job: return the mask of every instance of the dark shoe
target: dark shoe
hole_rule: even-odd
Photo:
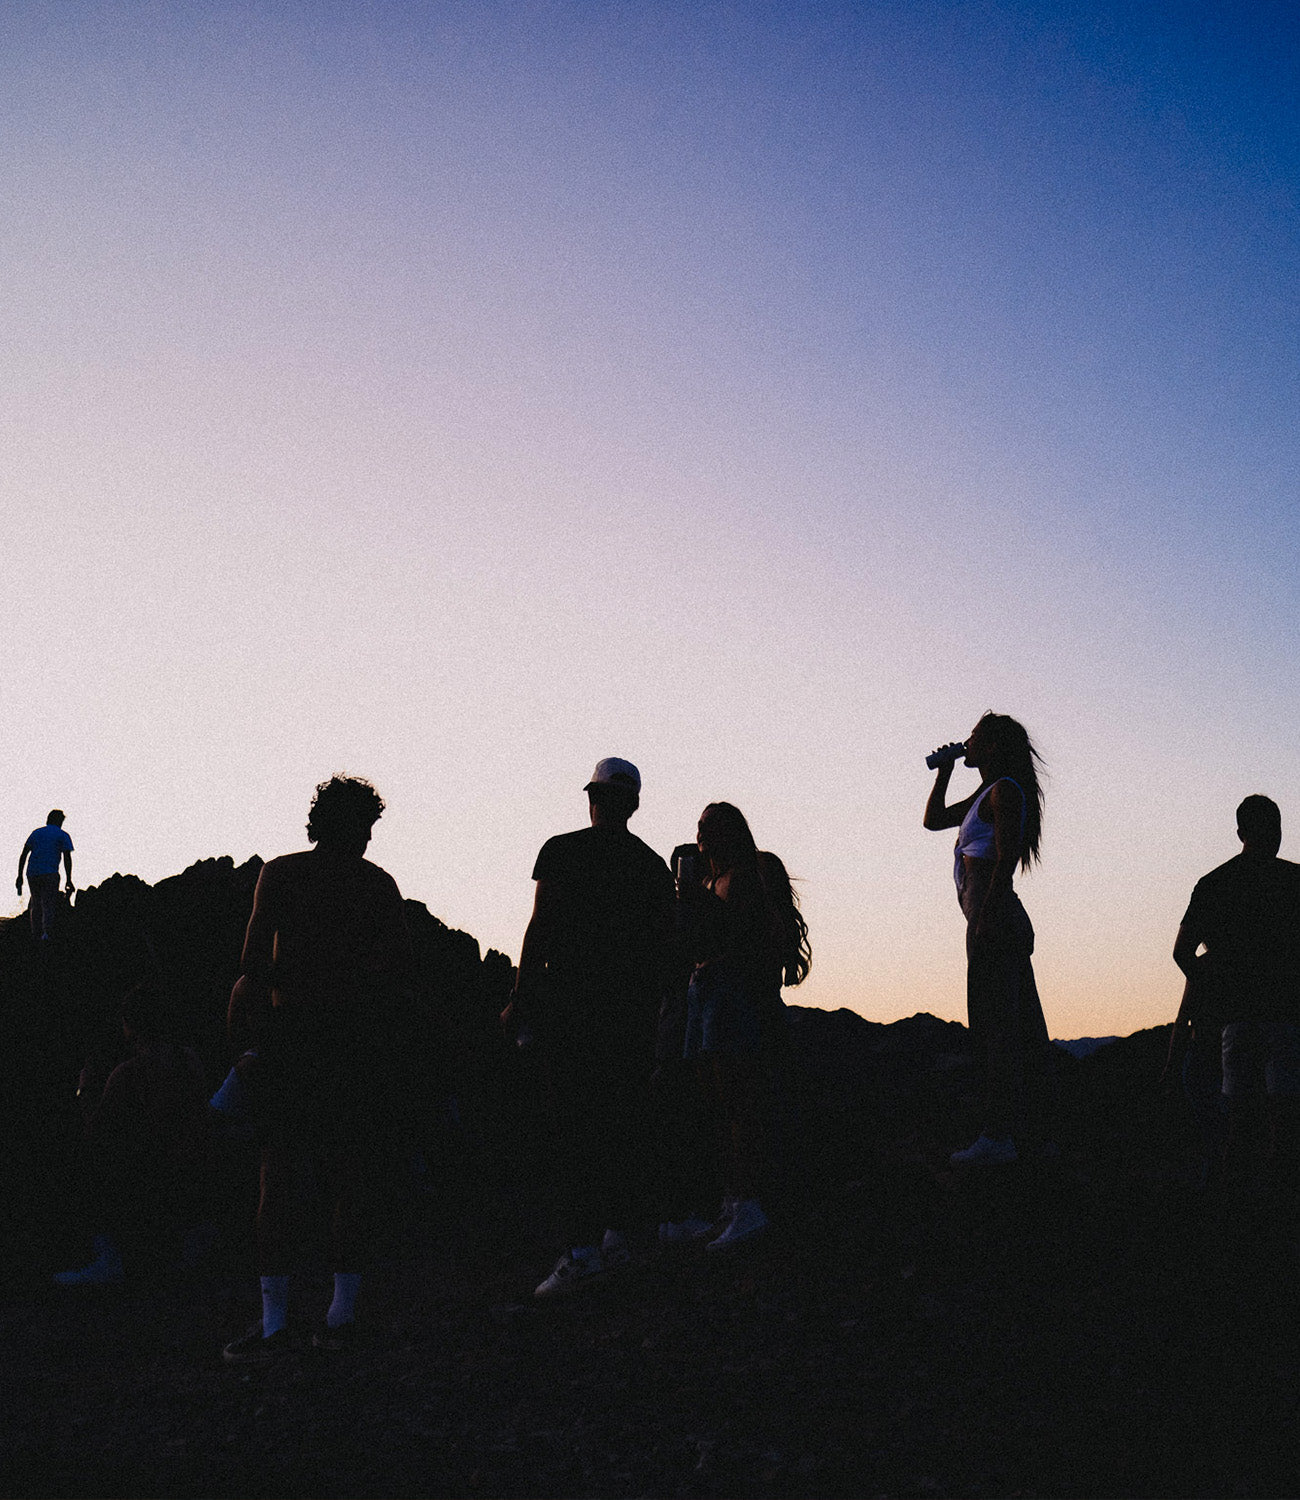
[[[346,1352],[355,1349],[357,1340],[355,1323],[350,1321],[333,1328],[326,1324],[321,1325],[313,1334],[312,1343],[314,1348],[331,1352]]]
[[[262,1324],[260,1320],[255,1323],[241,1336],[225,1346],[223,1350],[223,1359],[230,1363],[264,1364],[272,1362],[293,1351],[293,1346],[288,1328],[282,1329],[268,1338],[262,1337]]]

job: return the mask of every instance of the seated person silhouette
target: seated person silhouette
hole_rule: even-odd
[[[85,1191],[87,1216],[96,1229],[94,1259],[82,1269],[58,1273],[54,1282],[64,1286],[103,1284],[122,1280],[126,1262],[164,1257],[177,1247],[178,1234],[204,1219],[203,1185],[207,1177],[208,1117],[203,1068],[194,1050],[168,1041],[163,998],[155,986],[141,983],[123,998],[120,1009],[123,1033],[131,1054],[112,1070],[89,1110],[85,1131]]]
[[[237,1050],[256,1049],[256,1064],[244,1076],[263,1138],[257,1231],[263,1318],[222,1352],[231,1363],[271,1360],[290,1345],[288,1325],[289,1275],[297,1244],[292,1219],[294,1191],[313,1163],[329,1214],[329,1253],[334,1273],[334,1299],[313,1340],[317,1347],[339,1350],[350,1341],[363,1264],[368,1254],[377,1164],[382,1153],[392,1021],[409,996],[412,957],[400,893],[391,876],[363,857],[384,804],[369,782],[339,775],[317,787],[306,829],[314,848],[272,860],[260,872],[244,946],[241,976],[232,994],[228,1021]]]
[[[1202,878],[1196,885],[1175,942],[1174,959],[1192,983],[1190,990],[1204,994],[1222,1022],[1222,1089],[1228,1105],[1228,1163],[1238,1174],[1261,1162],[1264,1122],[1270,1123],[1278,1181],[1294,1190],[1300,1115],[1300,865],[1278,857],[1281,839],[1281,812],[1270,798],[1253,794],[1237,808],[1237,830],[1243,851]]]

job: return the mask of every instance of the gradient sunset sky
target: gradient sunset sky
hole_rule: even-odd
[[[1042,868],[1020,884],[1038,933],[1037,970],[1053,1036],[1125,1032],[1171,1018],[1181,989],[1168,952],[1194,880],[1237,851],[1232,811],[1252,791],[1281,803],[1285,855],[1300,858],[1299,13],[1289,4],[744,3],[82,4],[0,4],[0,504],[3,508],[3,829],[13,856],[51,805],[66,808],[80,886],[127,870],[154,881],[208,855],[269,856],[300,847],[312,785],[337,769],[370,776],[389,803],[370,850],[410,897],[514,958],[532,904],[531,861],[546,836],[585,822],[584,783],[602,755],[635,760],[646,785],[634,829],[661,853],[691,836],[706,801],[731,799],[799,878],[814,945],[813,976],[786,998],[888,1020],[920,1010],[964,1018],[963,926],[950,880],[952,836],[924,833],[925,753],[992,707],[1023,719],[1049,765]]]

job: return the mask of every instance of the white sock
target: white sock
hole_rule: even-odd
[[[264,1339],[286,1328],[289,1293],[289,1279],[288,1275],[264,1276],[260,1277],[263,1311],[262,1326]]]
[[[334,1277],[334,1287],[333,1300],[326,1316],[327,1327],[334,1328],[353,1321],[356,1300],[362,1278],[359,1273],[349,1273],[335,1272]]]

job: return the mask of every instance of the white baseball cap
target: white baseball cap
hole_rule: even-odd
[[[624,759],[613,757],[600,760],[597,764],[590,780],[583,789],[588,790],[597,785],[613,785],[639,794],[641,787],[640,773],[635,765]]]

